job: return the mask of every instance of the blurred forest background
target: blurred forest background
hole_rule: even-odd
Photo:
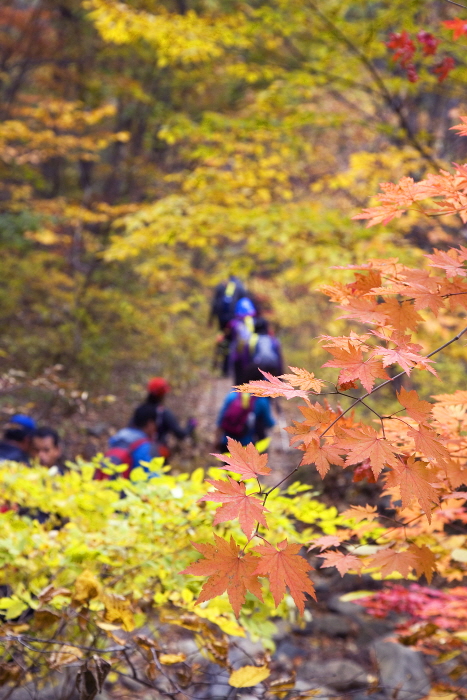
[[[465,242],[466,231],[447,219],[423,219],[415,212],[384,227],[368,229],[351,218],[378,188],[378,183],[408,175],[418,178],[466,158],[467,145],[448,130],[467,110],[465,87],[465,42],[454,42],[441,22],[459,15],[459,9],[442,0],[325,0],[126,0],[9,0],[0,7],[0,342],[1,398],[4,415],[20,407],[50,420],[50,415],[79,416],[139,396],[149,375],[164,374],[178,391],[204,382],[211,368],[215,330],[206,331],[212,287],[231,272],[239,275],[258,296],[284,345],[287,362],[316,371],[325,359],[316,339],[321,333],[337,333],[344,323],[329,317],[328,301],[316,290],[331,279],[348,277],[331,266],[365,262],[371,257],[396,257],[408,264],[418,264],[425,252]],[[391,32],[430,30],[442,38],[444,54],[454,57],[456,67],[442,83],[419,51],[419,81],[411,82],[385,46]],[[421,396],[456,389],[465,372],[464,348],[460,345],[439,362],[443,385],[425,377]],[[458,321],[450,312],[428,325],[421,340],[431,348],[451,335]]]

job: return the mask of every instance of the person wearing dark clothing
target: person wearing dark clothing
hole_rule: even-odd
[[[29,465],[29,452],[31,448],[31,437],[36,425],[34,420],[28,416],[21,414],[16,414],[11,418],[4,431],[3,438],[0,442],[0,462],[7,461],[13,461]]]
[[[101,468],[96,470],[94,478],[100,480],[115,478],[116,474],[113,465],[123,467],[117,471],[118,475],[124,478],[131,478],[131,471],[140,466],[146,473],[148,478],[158,477],[159,473],[151,470],[148,465],[153,459],[160,456],[154,441],[156,434],[156,417],[154,407],[144,403],[136,409],[133,415],[129,426],[120,430],[109,439],[109,447],[104,456],[106,462],[103,461]]]
[[[170,385],[163,377],[154,377],[148,383],[147,388],[148,394],[144,405],[151,405],[155,411],[156,417],[156,441],[160,455],[166,457],[170,457],[170,449],[168,445],[168,436],[172,435],[180,440],[192,435],[197,424],[196,420],[191,417],[188,421],[185,428],[182,428],[174,413],[163,405],[164,399],[166,395],[170,390]]]
[[[217,318],[220,330],[223,331],[229,322],[233,319],[235,311],[235,307],[239,299],[247,295],[245,288],[240,280],[236,277],[231,275],[228,280],[217,285],[214,292],[209,320],[210,325],[215,317]]]
[[[242,359],[242,363],[247,373],[253,372],[258,368],[275,376],[279,376],[284,373],[284,368],[281,345],[279,339],[269,332],[268,322],[262,317],[254,318],[254,330],[244,348],[244,354]]]
[[[227,437],[233,438],[245,446],[251,442],[256,443],[266,438],[269,430],[274,427],[275,423],[272,414],[270,397],[258,397],[252,396],[248,393],[239,393],[231,390],[226,396],[218,416],[217,422],[216,443],[218,449],[225,450],[227,446]],[[263,378],[258,368],[250,367],[243,372],[240,380],[244,383]]]

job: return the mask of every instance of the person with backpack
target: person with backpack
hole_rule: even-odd
[[[230,275],[228,280],[217,285],[214,292],[209,320],[209,325],[211,325],[214,318],[217,318],[220,331],[224,331],[228,324],[233,319],[235,312],[235,306],[239,299],[247,295],[245,288],[240,280],[235,275]]]
[[[142,467],[147,474],[152,477],[159,475],[151,471],[146,464],[159,455],[155,440],[157,432],[156,423],[156,412],[154,406],[147,404],[143,404],[134,411],[130,426],[122,429],[109,439],[109,447],[103,456],[113,465],[126,466],[124,470],[118,472],[119,476],[130,478],[131,471],[137,467]],[[103,465],[102,469],[96,470],[95,479],[100,480],[111,478],[113,473]]]
[[[238,441],[244,446],[251,442],[255,443],[267,437],[267,433],[275,424],[271,410],[271,399],[267,397],[256,397],[249,394],[230,391],[225,398],[223,405],[218,415],[216,441],[217,449],[225,450],[227,446],[227,438],[230,437]],[[264,378],[257,368],[250,367],[242,376],[242,381],[246,382]]]
[[[264,318],[260,317],[255,319],[255,328],[249,339],[244,351],[245,356],[243,361],[247,372],[258,368],[275,376],[279,376],[284,373],[282,351],[280,341],[274,335],[270,334],[268,323]]]
[[[236,304],[234,317],[229,323],[227,328],[229,332],[230,345],[229,358],[229,369],[233,376],[235,384],[240,384],[242,380],[241,377],[246,370],[248,356],[247,351],[249,340],[255,329],[254,318],[257,313],[256,307],[249,297],[242,297]]]
[[[156,418],[156,433],[155,440],[159,454],[167,459],[171,454],[168,442],[169,435],[172,435],[179,440],[181,440],[192,435],[197,424],[196,419],[192,418],[188,420],[185,428],[182,428],[173,412],[163,405],[166,396],[170,391],[171,388],[168,382],[162,377],[154,377],[147,383],[147,389],[148,393],[144,405],[151,406],[155,412]]]

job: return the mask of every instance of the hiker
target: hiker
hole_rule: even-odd
[[[32,456],[38,461],[40,465],[54,470],[62,475],[65,471],[62,461],[62,449],[60,437],[56,430],[50,427],[44,426],[37,428],[32,434]]]
[[[234,315],[235,306],[239,299],[246,296],[246,291],[241,281],[231,274],[228,280],[217,285],[214,292],[209,320],[209,325],[211,325],[214,318],[217,318],[220,330],[223,331],[229,322],[233,319]]]
[[[225,450],[227,443],[227,438],[230,437],[238,441],[244,446],[251,442],[255,443],[267,437],[267,431],[275,425],[271,410],[271,399],[267,397],[256,397],[249,394],[230,391],[227,395],[218,416],[216,437],[217,449]],[[264,378],[257,368],[251,368],[241,376],[242,383]]]
[[[274,335],[270,334],[268,322],[264,318],[260,317],[254,319],[254,333],[251,334],[247,344],[244,349],[245,355],[243,361],[246,368],[246,372],[254,371],[254,368],[258,368],[275,376],[278,376],[284,373],[281,345],[279,340]]]
[[[159,456],[155,440],[157,431],[156,424],[156,413],[153,405],[143,404],[135,410],[131,420],[130,426],[122,429],[109,439],[109,448],[104,455],[113,465],[128,465],[125,470],[119,471],[119,475],[125,478],[129,478],[132,470],[137,467],[142,467],[149,476],[158,476],[156,472],[151,472],[146,463]],[[99,480],[110,478],[110,472],[108,474],[104,465],[102,469],[96,470],[95,479]]]
[[[171,388],[168,382],[163,377],[154,377],[147,383],[147,389],[148,393],[144,405],[152,406],[156,414],[156,435],[155,439],[158,449],[159,454],[167,459],[171,453],[168,443],[168,437],[170,434],[179,440],[192,435],[197,424],[196,419],[192,418],[188,420],[185,428],[182,428],[173,412],[163,405],[166,395],[170,392]]]
[[[31,436],[36,427],[35,421],[29,416],[22,414],[14,414],[6,426],[3,434],[3,438],[0,442],[0,462],[7,461],[13,461],[25,464],[29,466],[29,455],[31,448]]]
[[[252,300],[248,297],[242,297],[236,304],[234,317],[229,323],[227,328],[230,334],[229,367],[234,379],[235,384],[241,384],[241,376],[246,370],[246,365],[247,355],[246,351],[250,337],[254,331],[254,318],[257,312]]]

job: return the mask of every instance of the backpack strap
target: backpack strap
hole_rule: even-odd
[[[253,354],[255,350],[259,339],[259,335],[256,333],[252,333],[249,340],[249,346],[250,354],[254,355]]]
[[[253,334],[254,332],[254,320],[252,316],[245,316],[244,319],[244,323],[248,331]]]
[[[231,280],[227,283],[224,294],[224,298],[229,301],[231,300],[235,292],[236,288],[236,283],[232,280]]]

